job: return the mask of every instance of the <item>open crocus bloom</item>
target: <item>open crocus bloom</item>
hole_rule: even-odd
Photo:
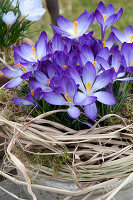
[[[6,15],[6,13],[3,14],[3,18],[2,18],[5,24],[10,25],[14,24],[18,16],[18,14],[14,15],[13,11],[9,11]]]
[[[124,35],[122,32],[116,28],[115,27],[111,27],[112,32],[115,34],[116,38],[117,41],[121,43],[125,43],[124,42],[128,43],[132,43],[133,41],[133,27],[130,25],[129,25],[125,28]]]
[[[100,90],[106,86],[111,82],[113,75],[113,71],[111,70],[107,70],[103,72],[103,73],[96,77],[96,70],[93,64],[89,62],[83,67],[82,80],[81,78],[76,70],[70,70],[70,74],[71,76],[79,86],[79,90],[76,94],[74,98],[75,104],[84,106],[84,110],[86,114],[90,119],[95,120],[97,116],[97,110],[95,102],[97,100],[104,104],[111,105],[115,104],[116,102],[116,101],[113,95],[110,93],[103,91],[98,91]]]
[[[38,63],[38,61],[41,61],[47,54],[47,36],[45,32],[42,32],[40,36],[39,37],[39,38],[34,47],[26,43],[22,43],[20,47],[19,45],[15,47],[13,47],[14,51],[14,58],[17,64],[21,63],[22,64],[28,63],[35,64],[33,63]]]
[[[52,25],[51,25],[52,27],[57,33],[68,36],[70,38],[77,38],[83,35],[88,29],[92,24],[94,20],[94,13],[92,13],[88,18],[88,16],[85,11],[84,13],[81,14],[73,23],[69,20],[64,17],[59,15],[57,18],[57,24],[59,27]]]
[[[22,16],[24,16],[26,20],[32,21],[36,21],[40,20],[43,15],[46,11],[42,6],[42,0],[22,0],[21,2],[20,0],[19,8]]]

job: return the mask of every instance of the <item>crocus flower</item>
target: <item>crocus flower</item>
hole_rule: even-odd
[[[14,15],[13,11],[9,11],[6,15],[6,13],[4,13],[2,18],[5,24],[10,25],[14,24],[18,16],[18,14]]]
[[[5,88],[13,88],[19,85],[23,82],[24,79],[28,79],[36,69],[36,66],[29,64],[30,65],[25,65],[25,66],[20,63],[19,64],[17,67],[10,67],[13,69],[9,69],[8,67],[3,68],[2,71],[5,75],[11,78],[13,78],[12,80],[8,82],[5,86]]]
[[[61,84],[62,91],[61,94],[54,92],[48,92],[44,93],[44,97],[43,95],[44,100],[53,105],[62,105],[69,106],[69,108],[67,110],[68,113],[71,118],[78,118],[80,116],[80,112],[79,108],[75,107],[74,98],[75,94],[77,91],[77,86],[73,80],[64,76],[62,79]]]
[[[96,70],[93,64],[89,62],[83,67],[82,80],[81,78],[76,70],[72,69],[71,71],[70,69],[70,74],[75,83],[79,85],[79,89],[80,91],[76,93],[74,98],[75,104],[84,106],[84,110],[86,114],[91,120],[95,120],[97,116],[97,108],[95,102],[96,100],[104,104],[108,105],[112,105],[116,103],[116,101],[113,95],[110,93],[103,91],[98,91],[100,90],[106,86],[111,82],[113,75],[113,74],[112,70],[107,70],[102,73],[98,76],[96,76]]]
[[[33,21],[37,21],[41,19],[43,15],[46,11],[42,6],[42,0],[22,0],[21,2],[20,0],[19,8],[22,16],[24,16],[26,20]]]
[[[116,28],[115,27],[111,27],[112,32],[115,34],[116,38],[117,41],[121,43],[125,43],[124,42],[128,43],[132,43],[133,41],[133,27],[130,25],[129,25],[125,28],[124,35],[122,32]]]
[[[84,13],[83,13],[72,23],[71,21],[60,15],[57,18],[57,24],[59,27],[52,25],[51,25],[52,27],[57,33],[68,36],[70,38],[77,38],[83,35],[92,24],[94,20],[94,13],[93,13],[88,17],[85,11]]]
[[[30,64],[38,63],[38,61],[41,61],[44,57],[44,61],[47,55],[48,55],[47,48],[47,35],[44,31],[40,34],[39,38],[34,47],[26,43],[22,43],[20,47],[19,45],[15,47],[13,47],[14,53],[14,58],[17,64],[22,63],[20,64],[32,63]]]
[[[115,23],[121,16],[123,12],[123,11],[122,7],[117,13],[115,13],[115,9],[114,8],[112,4],[111,6],[111,4],[106,7],[105,6],[103,2],[101,1],[98,6],[95,12],[96,19],[99,24],[101,28],[101,38],[102,42],[104,40],[104,36],[105,32],[107,29],[109,27]]]

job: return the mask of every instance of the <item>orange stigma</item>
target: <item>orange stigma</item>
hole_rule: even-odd
[[[50,83],[50,79],[46,79],[47,84],[49,85]]]
[[[63,68],[65,71],[67,69],[67,65],[64,65]]]
[[[96,68],[96,66],[97,62],[95,60],[93,63],[95,68]]]
[[[34,96],[34,92],[35,91],[31,90],[31,95]]]
[[[130,66],[133,66],[133,61],[131,59]]]
[[[55,48],[54,51],[57,51],[59,49]]]
[[[37,53],[36,55],[35,47],[32,47],[33,53],[36,60],[37,58]]]
[[[104,23],[106,21],[107,17],[107,15],[105,14],[103,14]]]
[[[66,93],[65,98],[67,101],[67,102],[71,102],[71,98],[70,98],[68,93]]]
[[[90,82],[87,82],[86,87],[87,92],[90,92],[92,87],[92,83],[90,86]]]
[[[101,42],[103,43],[103,47],[105,47],[106,43],[105,41]]]
[[[130,34],[129,44],[130,43],[132,43],[133,41],[133,35]]]
[[[75,35],[78,35],[78,22],[76,21],[75,20],[73,24],[74,30]]]
[[[20,62],[19,64],[20,68],[26,73],[28,72],[25,68]]]

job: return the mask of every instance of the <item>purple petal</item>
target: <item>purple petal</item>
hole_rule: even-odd
[[[31,102],[20,98],[13,98],[12,101],[16,104],[20,106],[27,105],[35,105]]]
[[[123,8],[119,8],[121,9],[117,12],[117,20],[122,16],[123,12]]]
[[[52,47],[53,51],[56,49],[60,51],[63,51],[64,45],[62,40],[59,34],[55,34],[52,41]]]
[[[72,29],[73,31],[73,23],[71,21],[64,17],[60,15],[58,15],[57,20],[57,25],[63,30],[67,32],[71,31],[69,32],[71,32]]]
[[[124,33],[125,33],[126,40],[129,42],[130,42],[130,38],[133,34],[133,27],[130,25],[129,24],[126,28]]]
[[[67,111],[70,117],[74,119],[79,117],[80,115],[80,111],[77,107],[73,106],[72,106],[68,108]]]
[[[111,27],[111,31],[115,34],[117,41],[121,42],[122,43],[126,40],[124,35],[121,31],[114,27]]]
[[[40,71],[35,71],[34,73],[36,80],[40,83],[41,83],[45,84],[47,79],[49,78],[42,72]]]
[[[22,80],[19,76],[18,78],[13,79],[7,83],[4,87],[7,88],[13,88],[21,84],[23,80],[23,78]]]
[[[40,35],[38,40],[35,45],[35,50],[37,55],[37,59],[40,60],[46,55],[46,51],[47,41],[46,43],[47,39],[47,35],[46,32],[43,31]]]
[[[63,30],[58,27],[51,24],[51,26],[55,32],[59,33],[57,34],[68,35],[68,32],[67,32]]]
[[[6,67],[2,69],[2,72],[8,77],[13,78],[21,76],[23,73],[24,72],[16,67],[10,67],[14,70],[12,70],[7,67]]]
[[[83,71],[82,76],[84,85],[88,84],[89,81],[92,86],[96,77],[96,70],[94,66],[91,62],[87,62],[83,69]]]
[[[26,73],[25,73],[20,77],[23,79],[28,79],[32,74],[32,72],[30,71]]]
[[[105,87],[106,86],[111,82],[113,77],[113,73],[112,69],[110,69],[103,72],[103,73],[98,76],[93,86],[91,91],[93,91],[93,92]]]
[[[105,59],[106,60],[108,60],[108,58],[110,54],[110,52],[108,48],[106,47],[102,49],[98,52],[97,56],[99,56]]]
[[[133,77],[128,77],[126,78],[118,79],[116,80],[123,81],[133,81]]]
[[[77,92],[74,97],[74,104],[79,105],[85,105],[82,103],[84,103],[86,99],[86,95],[84,93],[78,92]]]
[[[40,100],[42,95],[42,89],[41,88],[37,88],[34,93],[34,97],[36,100]]]
[[[111,49],[115,42],[115,36],[113,32],[112,31],[108,38],[105,44],[107,48],[108,47],[110,49]]]
[[[111,24],[114,24],[117,19],[118,15],[117,17],[117,14],[113,14],[115,15],[111,15],[110,18],[109,16],[105,22],[104,26],[104,30],[105,30],[109,27],[113,25]]]
[[[107,16],[110,16],[114,14],[115,10],[113,5],[111,4],[109,4],[105,9],[104,14],[107,14]]]
[[[65,101],[65,100],[62,95],[58,94],[54,92],[46,92],[48,93],[44,93],[43,97],[45,101],[53,105],[63,105]]]
[[[97,8],[101,13],[103,13],[105,9],[105,6],[103,2],[101,1],[100,1]]]
[[[114,52],[114,53],[112,57],[112,67],[114,67],[116,72],[117,71],[118,71],[121,64],[121,55],[119,51],[118,51]]]
[[[102,15],[97,8],[95,12],[96,19],[97,21],[100,25],[101,27],[104,23],[104,20]]]
[[[81,35],[87,31],[87,30],[92,24],[94,20],[94,14],[92,14],[88,17],[86,13],[86,12],[82,13],[76,20],[78,23],[78,31],[79,33],[77,34]]]
[[[97,116],[97,108],[95,103],[92,104],[84,106],[84,109],[85,113],[87,116],[88,117],[92,120],[95,120]]]
[[[104,104],[109,105],[113,105],[117,103],[116,100],[112,94],[104,91],[99,91],[101,92],[97,92],[93,94],[97,97],[97,101],[99,101]]]
[[[110,67],[107,61],[102,57],[97,56],[97,61],[99,65],[100,65],[106,70],[110,69]]]
[[[84,86],[80,76],[78,72],[73,68],[72,67],[69,71],[69,73],[71,77],[75,82],[77,84],[79,84],[79,88],[82,90],[84,90]]]
[[[129,73],[133,73],[133,66],[129,66],[128,68],[127,66],[127,70]]]

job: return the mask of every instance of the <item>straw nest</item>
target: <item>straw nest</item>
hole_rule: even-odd
[[[65,190],[65,191],[61,188],[46,188],[45,186],[31,185],[31,187],[60,193],[64,193],[70,196],[74,196],[89,193],[106,186],[106,184],[110,185],[117,184],[116,189],[111,193],[107,193],[112,195],[116,194],[121,188],[132,180],[133,176],[133,122],[128,126],[121,117],[111,114],[103,117],[92,127],[88,129],[77,131],[55,122],[50,121],[45,119],[45,117],[56,112],[66,112],[66,110],[56,110],[41,115],[33,119],[29,117],[16,119],[18,122],[8,121],[0,117],[1,126],[3,126],[7,136],[11,140],[8,146],[7,151],[11,162],[16,164],[26,178],[25,172],[21,168],[20,163],[23,163],[25,168],[31,172],[32,170],[34,175],[39,171],[41,176],[62,181],[74,181],[78,188],[76,193]],[[53,157],[62,159],[63,155],[67,156],[61,165],[51,166],[44,162],[40,163],[32,162],[29,155],[34,155],[34,158],[43,156],[42,159]],[[114,121],[116,118],[120,118],[121,123],[116,125],[112,125],[101,127],[100,123],[106,119],[112,117]],[[17,155],[17,146],[20,146],[24,156]],[[124,177],[126,177],[125,181],[118,186],[119,180]],[[16,183],[24,185],[26,183],[15,180],[10,177]],[[82,189],[79,182],[83,181],[85,184]],[[20,162],[18,165],[18,158],[19,157]],[[29,163],[27,160],[29,157]]]

